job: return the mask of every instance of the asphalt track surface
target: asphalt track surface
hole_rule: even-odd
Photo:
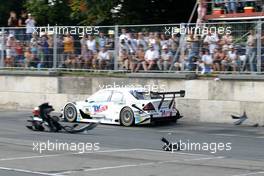
[[[244,126],[236,127],[230,124],[215,124],[186,122],[183,120],[177,125],[168,125],[136,127],[127,128],[118,126],[106,125],[99,125],[96,129],[92,130],[87,133],[77,134],[34,132],[25,128],[26,120],[30,113],[26,112],[22,112],[0,111],[0,176],[56,176],[60,175],[83,176],[183,176],[259,176],[264,175],[264,127],[257,128]],[[218,151],[214,153],[211,151],[187,151],[165,152],[161,150],[162,144],[160,139],[163,135],[174,142],[181,140],[186,142],[205,143],[232,143],[232,149],[228,151]],[[48,142],[74,144],[87,143],[98,143],[100,149],[90,148],[84,152],[73,148],[69,151],[64,150],[42,151],[34,149],[37,143],[47,143]]]

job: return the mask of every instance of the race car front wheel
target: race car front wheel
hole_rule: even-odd
[[[71,122],[72,122],[76,121],[77,115],[77,110],[75,106],[72,104],[70,103],[66,105],[64,109],[64,117],[66,121]]]
[[[134,115],[132,109],[128,107],[126,107],[122,109],[120,113],[120,119],[121,125],[125,126],[129,127],[127,126],[132,126],[134,123]]]

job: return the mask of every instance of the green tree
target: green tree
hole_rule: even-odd
[[[48,25],[46,24],[53,25],[71,25],[73,24],[73,20],[71,18],[71,9],[69,5],[69,0],[27,0],[27,1],[24,6],[26,7],[27,11],[33,15],[36,19],[38,25]]]
[[[113,24],[113,20],[111,10],[118,2],[118,0],[73,0],[70,2],[70,6],[72,10],[72,14],[71,16],[74,20],[78,20],[79,24],[92,25],[109,24]]]
[[[10,11],[14,11],[19,15],[23,9],[23,7],[22,9],[24,2],[25,4],[25,0],[1,0],[0,11],[1,15],[0,22],[0,26],[7,26],[7,22],[9,17],[9,13]]]

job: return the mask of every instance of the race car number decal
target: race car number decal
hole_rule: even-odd
[[[108,106],[106,105],[93,105],[92,108],[93,106],[94,113],[99,113],[107,110],[108,108]]]

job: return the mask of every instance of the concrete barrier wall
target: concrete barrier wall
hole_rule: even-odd
[[[141,85],[156,91],[157,89],[169,91],[181,90],[182,89],[186,90],[186,98],[177,99],[178,107],[187,120],[198,121],[228,123],[232,122],[229,114],[241,114],[246,111],[252,122],[256,122],[264,124],[264,114],[262,113],[264,110],[264,82],[250,81],[216,81],[212,79],[202,80],[190,80],[168,79],[132,78],[102,77],[98,76],[90,77],[56,77],[34,76],[0,76],[0,108],[11,109],[31,109],[43,102],[49,102],[55,107],[56,111],[60,111],[61,108],[66,102],[71,101],[83,100],[101,88],[106,87],[114,87],[135,86]]]

